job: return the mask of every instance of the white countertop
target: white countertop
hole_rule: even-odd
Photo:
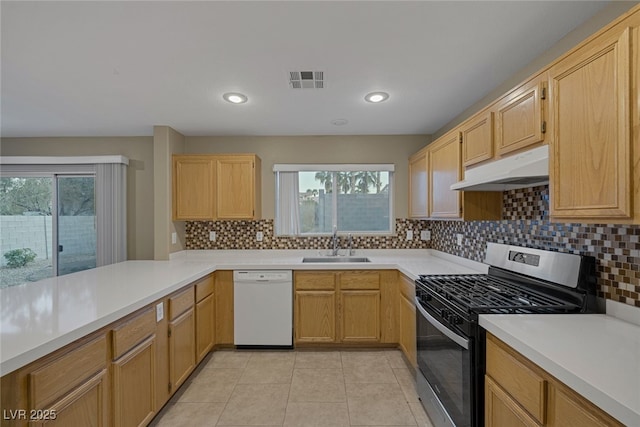
[[[514,315],[481,315],[479,323],[484,328],[565,384],[626,425],[640,427],[640,326],[606,315],[595,314],[555,315]]]
[[[290,269],[294,270],[341,269],[397,269],[414,280],[420,274],[438,274],[486,272],[486,265],[432,250],[358,250],[357,255],[370,257],[371,263],[301,263],[303,256],[317,256],[319,251],[277,250],[230,250],[225,251],[186,251],[173,255],[171,261],[129,261],[18,286],[0,289],[0,375],[5,375],[117,320],[216,270],[245,269]]]

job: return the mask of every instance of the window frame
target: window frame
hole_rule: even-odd
[[[332,181],[332,227],[337,227],[337,235],[343,236],[349,234],[356,236],[390,236],[395,235],[394,192],[395,191],[394,182],[395,165],[391,164],[304,164],[300,165],[284,164],[274,164],[273,170],[275,173],[276,189],[275,193],[276,205],[276,209],[274,213],[275,221],[278,222],[280,192],[278,172],[330,172],[333,174]],[[337,175],[338,172],[388,172],[389,228],[384,231],[366,231],[344,230],[339,229],[337,224],[338,216],[338,197],[339,193]],[[321,232],[304,233],[300,231],[296,234],[278,234],[278,230],[275,230],[276,235],[280,237],[324,237],[333,235],[333,231]],[[298,213],[298,221],[301,217]]]

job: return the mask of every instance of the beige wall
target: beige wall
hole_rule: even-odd
[[[185,137],[168,126],[154,126],[153,150],[155,167],[153,192],[154,196],[154,260],[168,260],[170,253],[177,252],[184,249],[185,233],[185,222],[172,222],[172,154],[184,152]],[[172,243],[171,236],[174,231],[177,235],[177,240],[175,244]]]
[[[58,138],[4,138],[0,140],[0,154],[4,156],[72,156],[95,155],[122,155],[129,158],[129,163],[127,179],[127,250],[129,259],[153,259],[154,251],[153,244],[154,238],[153,213],[153,176],[154,172],[153,151],[153,141],[151,137],[60,137]]]
[[[185,153],[255,153],[262,159],[262,217],[271,220],[274,216],[275,194],[275,179],[272,168],[274,163],[394,163],[396,171],[394,177],[395,192],[394,209],[396,218],[406,218],[408,201],[408,157],[430,142],[430,137],[426,135],[393,135],[389,136],[255,136],[233,137],[186,137]]]
[[[433,134],[433,140],[438,138],[480,110],[493,102],[525,80],[544,68],[549,64],[602,28],[629,10],[640,2],[634,1],[613,1],[602,10],[590,19],[570,32],[542,54],[534,59],[530,63],[510,77],[480,100],[472,105]]]

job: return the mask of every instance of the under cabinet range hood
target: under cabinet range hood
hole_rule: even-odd
[[[537,148],[483,165],[469,169],[465,171],[465,179],[450,186],[450,190],[481,191],[502,191],[547,184],[549,180],[549,148],[547,144]]]

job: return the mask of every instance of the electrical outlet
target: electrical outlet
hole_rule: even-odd
[[[457,235],[456,233],[456,238],[457,244],[458,246],[462,246],[463,242],[464,235],[459,233]]]
[[[413,240],[413,230],[407,230],[406,233],[406,240]]]
[[[156,321],[159,322],[164,318],[164,304],[165,303],[161,302],[160,303],[156,305]]]
[[[209,240],[211,241],[215,241],[216,239],[216,232],[214,231],[210,231],[209,236]]]
[[[259,231],[256,234],[256,241],[258,242],[262,242],[263,240],[263,232]]]
[[[171,235],[171,240],[172,244],[176,244],[177,242],[177,234],[176,232],[172,232]]]
[[[421,240],[426,241],[430,241],[431,239],[431,231],[429,230],[422,230],[420,234],[420,236]]]

